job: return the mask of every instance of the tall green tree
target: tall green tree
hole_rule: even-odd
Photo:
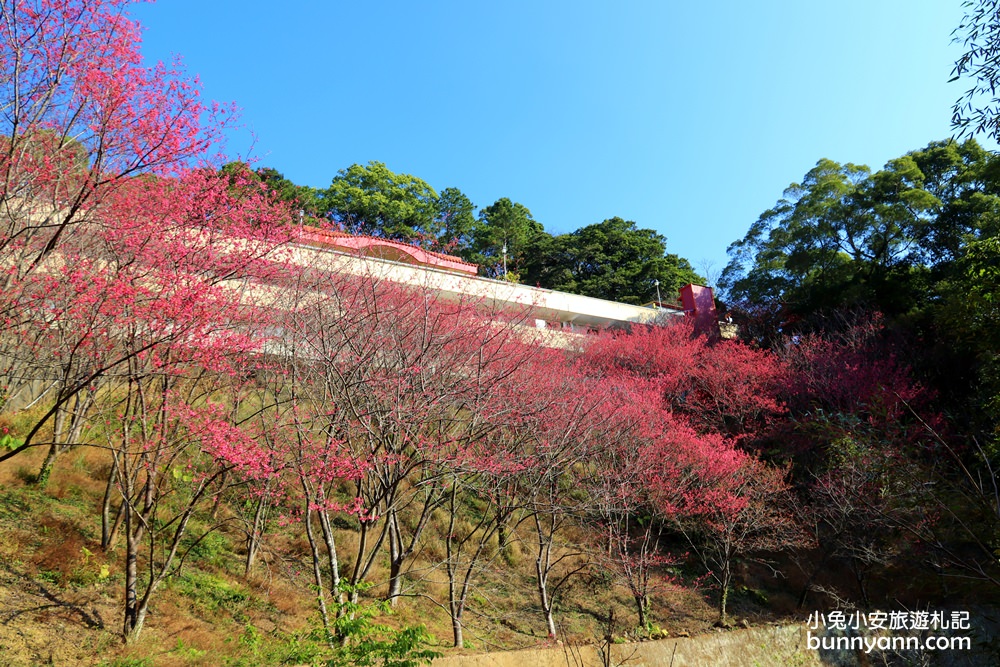
[[[910,344],[906,351],[923,383],[936,388],[943,406],[963,421],[966,433],[982,441],[1000,439],[1000,365],[996,353],[1000,316],[994,306],[1000,232],[1000,158],[971,140],[960,143],[952,140],[936,142],[891,161],[880,171],[873,173],[865,167],[821,160],[800,184],[793,184],[776,206],[762,214],[744,238],[729,246],[731,260],[720,280],[730,303],[747,304],[747,313],[763,312],[767,321],[755,323],[753,337],[766,337],[788,323],[801,330],[828,331],[852,322],[859,312],[882,311],[890,328]]]
[[[924,188],[940,200],[941,204],[935,211],[932,223],[924,226],[918,238],[917,250],[923,263],[933,268],[938,279],[954,269],[954,264],[964,253],[964,245],[976,239],[996,236],[1000,231],[1000,159],[973,140],[958,142],[949,140],[930,144],[925,148],[909,154],[924,176]]]
[[[538,251],[540,244],[544,245],[550,236],[544,230],[542,224],[536,221],[527,207],[504,197],[479,212],[480,225],[475,229],[470,260],[479,265],[482,272],[489,277],[505,277],[504,268],[506,263],[507,277],[519,278],[521,273],[528,268],[528,264],[540,255]]]
[[[313,218],[318,217],[319,208],[316,190],[310,187],[296,185],[275,169],[265,167],[254,170],[248,162],[234,161],[223,165],[220,173],[228,179],[231,192],[234,196],[243,197],[252,196],[261,188],[267,189],[275,200],[289,204],[292,211],[302,211],[303,215]]]
[[[297,209],[307,216],[313,218],[319,217],[320,211],[319,194],[316,189],[308,186],[300,186],[285,177],[281,172],[269,167],[257,168],[255,173],[276,195],[280,201],[286,202],[292,205],[293,209]]]
[[[433,244],[439,236],[441,226],[438,217],[438,196],[434,189],[423,180],[407,174],[397,174],[386,167],[384,163],[373,161],[364,166],[355,164],[340,172],[332,181],[330,187],[320,192],[320,205],[330,219],[342,225],[346,232],[382,237],[395,240]]]
[[[944,202],[926,187],[927,180],[917,161],[924,156],[914,153],[892,160],[881,170],[873,174],[867,167],[821,159],[800,183],[792,183],[775,206],[762,214],[744,238],[729,245],[730,261],[719,280],[731,300],[756,303],[781,302],[788,310],[799,314],[825,308],[848,306],[874,307],[887,312],[906,312],[927,289],[922,245],[931,235]]]
[[[457,255],[472,262],[473,246],[476,234],[482,224],[475,214],[476,207],[464,193],[457,188],[445,188],[440,194],[437,204],[437,222],[439,229],[437,241],[437,250]]]
[[[972,241],[967,244],[954,272],[941,290],[941,297],[936,303],[935,313],[939,330],[946,333],[947,349],[956,359],[949,358],[949,375],[957,375],[972,385],[968,400],[975,408],[975,421],[966,424],[969,431],[982,433],[981,444],[988,447],[994,461],[1000,460],[1000,235]],[[963,361],[969,368],[963,368]]]
[[[666,238],[652,230],[638,228],[635,222],[614,217],[555,238],[542,266],[538,267],[538,282],[546,287],[626,303],[643,303],[655,300],[658,291],[664,301],[676,299],[679,288],[686,284],[705,282],[695,272],[688,261],[666,251]]]

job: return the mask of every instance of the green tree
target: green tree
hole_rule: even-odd
[[[377,622],[378,617],[390,615],[392,611],[388,602],[366,604],[350,601],[359,597],[352,592],[359,588],[343,585],[335,627],[336,635],[328,637],[328,641],[333,647],[332,658],[326,662],[329,667],[337,667],[341,665],[392,667],[416,667],[430,663],[442,654],[427,647],[434,640],[423,625],[408,625],[398,629]]]
[[[793,184],[774,208],[763,213],[744,238],[729,246],[731,260],[721,280],[728,301],[747,304],[747,314],[764,313],[763,321],[755,321],[751,336],[765,338],[787,322],[801,331],[833,331],[856,320],[858,313],[880,311],[887,316],[888,329],[908,342],[905,352],[900,344],[895,351],[907,355],[922,383],[936,388],[942,408],[962,421],[964,434],[981,442],[996,441],[1000,431],[1000,364],[998,360],[1000,317],[994,303],[1000,238],[1000,158],[971,140],[960,143],[952,140],[936,142],[891,161],[874,174],[864,167],[821,160],[800,184]]]
[[[951,140],[932,143],[923,149],[909,154],[924,176],[924,188],[941,201],[940,207],[935,211],[933,223],[924,226],[917,240],[921,261],[935,270],[936,277],[940,278],[954,267],[954,262],[960,258],[965,244],[972,240],[997,235],[1000,231],[1000,159],[971,139],[961,143]]]
[[[551,249],[539,271],[539,281],[544,287],[627,303],[644,303],[656,299],[658,286],[662,300],[675,299],[679,290],[684,284],[705,282],[695,272],[687,260],[666,252],[666,238],[650,229],[639,229],[635,222],[616,217],[582,228],[569,234],[556,237],[550,245]]]
[[[800,183],[792,183],[775,206],[762,214],[743,239],[731,244],[728,251],[732,259],[723,272],[720,282],[730,300],[755,303],[782,302],[789,311],[800,314],[825,308],[849,306],[875,307],[886,312],[906,312],[926,289],[919,243],[927,238],[943,202],[925,187],[925,177],[912,153],[889,162],[886,167],[873,175],[867,167],[821,159]]]
[[[541,224],[534,219],[529,209],[520,203],[513,202],[508,198],[501,198],[488,207],[479,212],[480,224],[474,231],[472,249],[469,256],[471,261],[478,264],[485,275],[492,277],[503,277],[505,259],[507,273],[518,275],[527,268],[528,263],[541,254],[535,251],[540,243],[544,243],[548,235]]]
[[[466,195],[456,188],[446,188],[439,194],[437,209],[437,223],[440,230],[437,241],[438,250],[459,256],[472,262],[472,252],[475,236],[482,223],[475,215],[476,207]]]
[[[438,195],[430,185],[415,176],[394,173],[382,163],[373,161],[364,166],[355,164],[339,172],[328,188],[319,193],[321,210],[333,220],[340,223],[347,232],[381,237],[408,242],[434,243],[438,237],[441,225],[438,215]]]
[[[960,365],[951,363],[951,372],[969,376],[974,386],[970,397],[982,419],[981,423],[968,425],[977,427],[995,460],[1000,459],[1000,237],[994,236],[968,243],[954,273],[941,291],[943,296],[938,307],[939,330],[947,332],[949,346],[955,348],[967,358],[972,369],[964,374]]]
[[[269,167],[261,167],[255,172],[259,179],[277,196],[279,200],[291,204],[293,208],[300,210],[306,216],[313,218],[319,217],[320,213],[319,195],[316,189],[308,186],[301,186],[294,183],[277,170]]]

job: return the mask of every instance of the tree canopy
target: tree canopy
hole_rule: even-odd
[[[481,221],[475,215],[476,205],[458,188],[449,187],[442,190],[438,199],[437,216],[439,231],[438,241],[439,249],[445,252],[467,258],[471,255],[471,250],[481,226]]]
[[[658,287],[661,298],[672,299],[684,284],[703,282],[702,278],[696,274],[687,260],[667,252],[665,237],[649,229],[639,229],[635,222],[614,217],[553,238],[549,244],[550,252],[534,267],[540,284],[549,288],[627,303],[646,303],[656,299]]]
[[[954,268],[954,262],[967,242],[995,230],[1000,207],[997,159],[971,139],[963,143],[950,141],[935,142],[891,161],[874,174],[868,167],[822,159],[800,182],[791,184],[777,204],[762,214],[744,237],[729,246],[730,262],[723,272],[721,283],[731,300],[758,303],[782,303],[786,314],[799,315],[820,309],[850,306],[874,308],[890,313],[904,313],[927,302],[935,281],[943,280]]]
[[[890,161],[874,174],[868,167],[822,160],[800,182],[791,185],[774,207],[763,213],[744,237],[729,246],[731,259],[720,280],[727,301],[735,305],[758,340],[781,341],[781,334],[839,330],[860,313],[883,313],[889,325],[912,343],[908,351],[925,383],[938,388],[948,409],[964,416],[970,435],[981,443],[995,440],[1000,426],[1000,375],[995,331],[1000,328],[995,306],[996,244],[1000,231],[1000,158],[970,139],[960,143],[953,140],[939,141]]]
[[[667,251],[667,239],[653,230],[640,228],[637,223],[616,216],[563,235],[552,236],[524,204],[503,196],[481,210],[458,188],[450,187],[437,192],[428,183],[412,175],[395,173],[379,161],[364,165],[355,164],[339,172],[325,191],[295,185],[272,167],[253,171],[253,179],[270,187],[280,199],[312,216],[325,217],[349,233],[364,234],[417,244],[427,249],[452,254],[479,266],[481,275],[611,300],[637,304],[651,302],[659,296],[663,301],[676,300],[680,286],[705,282],[693,269],[689,261]]]
[[[438,196],[434,189],[423,180],[407,174],[398,174],[388,169],[384,163],[373,161],[364,166],[355,164],[339,172],[328,188],[320,192],[320,205],[329,218],[343,226],[344,230],[351,233],[384,237],[390,239],[411,242],[427,238],[436,238],[438,229],[437,200]]]
[[[487,276],[494,277],[505,277],[504,268],[517,279],[530,263],[537,258],[537,246],[547,236],[541,223],[535,220],[527,207],[504,197],[482,210],[479,215],[480,223],[476,230],[470,256],[471,261],[478,264]]]

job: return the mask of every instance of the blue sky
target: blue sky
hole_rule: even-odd
[[[299,184],[325,188],[338,171],[354,163],[381,161],[394,171],[419,176],[437,190],[457,186],[481,208],[504,196],[526,205],[550,233],[563,233],[617,215],[666,235],[669,250],[689,259],[701,273],[721,270],[728,246],[821,158],[880,166],[890,159],[950,135],[950,109],[963,84],[946,82],[960,49],[949,40],[961,17],[960,0],[721,1],[710,4],[662,0],[607,2],[549,0],[492,2],[371,2],[219,0],[161,0],[132,12],[145,27],[143,53],[150,62],[181,56],[189,74],[200,76],[206,98],[239,104],[246,129],[232,134],[227,151],[234,157],[251,156]]]

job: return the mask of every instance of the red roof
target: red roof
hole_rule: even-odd
[[[356,235],[313,227],[302,227],[300,233],[300,242],[382,259],[402,262],[470,275],[477,275],[478,267],[457,257],[424,249],[404,242],[366,235]]]

